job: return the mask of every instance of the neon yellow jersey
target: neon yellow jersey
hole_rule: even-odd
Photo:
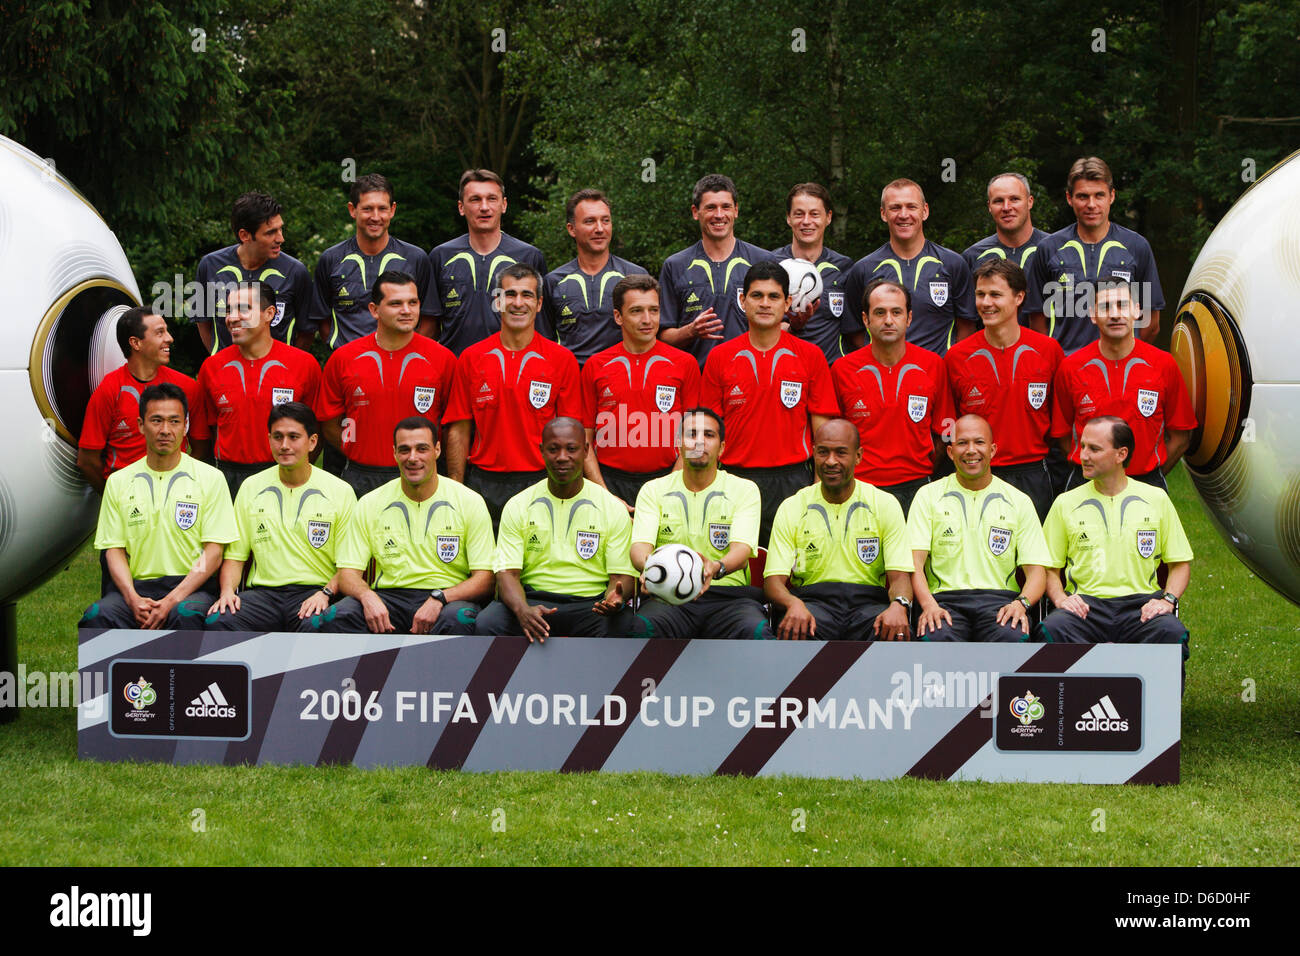
[[[645,483],[638,494],[631,540],[656,546],[677,542],[693,549],[707,560],[722,560],[733,540],[745,544],[751,556],[758,543],[761,511],[760,494],[756,483],[719,469],[712,484],[702,491],[693,492],[684,485],[683,472],[678,471]],[[714,582],[711,586],[737,586],[750,584],[749,569],[747,565]]]
[[[405,495],[400,477],[361,497],[337,554],[338,567],[364,571],[373,557],[377,565],[373,588],[451,588],[465,581],[473,570],[491,570],[494,545],[491,522],[485,502],[476,492],[445,476],[437,476],[437,491],[426,501],[416,502]]]
[[[1099,493],[1091,481],[1056,498],[1043,528],[1049,553],[1048,567],[1064,568],[1063,581],[1066,592],[1106,598],[1157,591],[1157,569],[1161,562],[1190,562],[1194,555],[1177,513],[1165,490],[1130,479],[1120,493],[1110,498]]]
[[[532,589],[581,597],[604,595],[611,574],[637,575],[630,561],[631,523],[625,506],[606,489],[585,479],[579,492],[571,498],[560,499],[551,494],[546,478],[510,498],[502,512],[494,570],[519,570],[521,583]]]
[[[167,472],[152,471],[144,458],[108,476],[100,511],[94,547],[101,550],[116,547],[125,548],[132,578],[143,580],[188,574],[202,553],[204,543],[228,544],[239,537],[226,479],[213,467],[182,454],[176,467]]]
[[[931,593],[954,590],[1018,590],[1014,574],[1020,565],[1047,565],[1048,553],[1034,506],[1027,495],[995,476],[981,491],[966,490],[953,474],[921,487],[913,500],[907,522],[909,549],[929,551],[925,571]]]
[[[902,510],[894,496],[866,482],[856,481],[851,497],[839,504],[825,500],[820,482],[801,490],[781,503],[774,518],[766,562],[766,575],[790,575],[790,583],[795,586],[837,582],[886,587],[886,570],[911,572],[914,566],[906,541],[906,526]]]
[[[336,551],[356,508],[355,492],[345,481],[319,468],[312,467],[307,482],[292,489],[281,482],[277,465],[244,480],[233,504],[240,538],[226,547],[226,559],[246,561],[252,556],[247,585],[257,587],[277,587],[285,585],[324,585],[334,576]]]

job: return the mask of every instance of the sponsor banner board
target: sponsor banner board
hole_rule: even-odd
[[[81,679],[104,678],[106,693],[80,705],[77,747],[82,758],[211,764],[412,765],[470,770],[662,771],[667,773],[769,775],[878,779],[901,777],[1047,782],[1176,783],[1179,777],[1181,659],[1177,646],[694,641],[554,638],[539,646],[520,638],[85,630],[79,637]]]

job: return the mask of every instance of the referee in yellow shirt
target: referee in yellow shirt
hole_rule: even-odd
[[[233,504],[240,538],[227,546],[220,576],[221,594],[209,611],[205,627],[212,630],[272,631],[317,630],[312,621],[329,608],[339,588],[335,554],[356,506],[355,494],[346,481],[310,464],[320,438],[320,425],[311,407],[299,401],[274,405],[267,420],[270,451],[277,464],[244,480]],[[246,589],[236,591],[250,559]]]
[[[991,473],[991,463],[997,451],[989,423],[978,415],[965,415],[957,420],[948,453],[956,472],[922,487],[913,500],[908,516],[908,536],[914,559],[913,588],[920,609],[917,636],[925,641],[1028,641],[1030,634],[1028,610],[1042,596],[1048,555],[1037,513],[1029,496]],[[1024,571],[1024,587],[1016,590],[1016,569]]]
[[[138,426],[146,444],[146,457],[107,477],[94,545],[103,552],[115,588],[89,607],[77,625],[85,628],[202,629],[204,616],[215,598],[203,588],[219,568],[223,546],[238,538],[228,489],[220,471],[181,452],[188,412],[186,393],[176,384],[164,383],[146,387],[141,396]]]
[[[814,437],[813,460],[818,482],[787,498],[777,509],[768,550],[764,590],[780,619],[775,631],[779,639],[860,640],[910,638],[911,581],[912,559],[906,544],[906,528],[902,508],[894,496],[854,477],[862,456],[858,428],[846,419],[832,419],[820,427]]]
[[[624,503],[603,487],[582,477],[588,446],[585,429],[578,419],[562,417],[551,420],[542,430],[540,449],[548,477],[510,498],[502,511],[495,561],[498,596],[478,617],[477,633],[487,635],[521,635],[541,643],[550,635],[597,637],[624,635],[628,599],[632,595],[635,573],[629,560],[631,521]]]
[[[361,497],[338,552],[339,588],[346,597],[311,622],[322,632],[442,634],[473,634],[476,614],[493,591],[491,518],[482,497],[463,485],[436,472],[435,465],[440,449],[437,426],[422,415],[399,420],[393,432],[394,452],[400,476]],[[362,574],[374,559],[375,579],[368,585]]]
[[[1088,420],[1079,439],[1081,467],[1086,483],[1056,498],[1044,528],[1049,552],[1047,594],[1055,608],[1040,625],[1045,641],[1065,643],[1181,643],[1184,661],[1188,655],[1188,631],[1176,615],[1180,600],[1189,583],[1193,553],[1174,506],[1163,489],[1128,478],[1123,469],[1135,447],[1134,433],[1121,417],[1105,416]],[[1169,567],[1165,589],[1157,586],[1157,568],[1162,561]]]

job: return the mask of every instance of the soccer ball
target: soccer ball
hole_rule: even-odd
[[[650,594],[669,604],[680,605],[693,601],[703,589],[703,560],[697,552],[681,544],[668,544],[655,549],[647,559],[644,568],[644,578],[646,589]]]
[[[791,299],[791,312],[800,313],[823,294],[823,285],[820,274],[814,264],[806,260],[797,258],[786,258],[781,263],[788,273]]]

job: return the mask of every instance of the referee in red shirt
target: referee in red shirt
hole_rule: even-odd
[[[589,449],[583,472],[593,482],[603,485],[632,511],[642,484],[671,472],[677,457],[677,433],[684,410],[699,405],[700,373],[695,356],[659,341],[659,281],[648,275],[632,275],[619,280],[612,293],[613,319],[622,332],[622,342],[593,355],[582,368],[581,379],[584,423]]]
[[[79,438],[77,464],[90,486],[102,495],[108,475],[144,457],[146,451],[145,440],[138,427],[140,394],[151,384],[174,383],[184,390],[191,407],[196,403],[196,380],[169,368],[172,338],[164,318],[143,305],[125,310],[117,320],[116,336],[127,362],[105,376],[90,397]]]
[[[546,477],[540,450],[542,429],[553,417],[581,417],[578,365],[572,352],[536,333],[535,322],[541,307],[541,275],[527,263],[516,263],[499,272],[494,302],[502,323],[500,332],[467,347],[458,359],[448,404],[442,422],[447,428],[447,476],[468,486],[484,497],[495,528],[509,498]]]
[[[943,361],[937,354],[905,341],[911,318],[911,293],[902,284],[880,277],[867,285],[861,303],[849,303],[847,307],[860,309],[870,343],[834,362],[831,377],[844,415],[858,427],[863,455],[855,471],[855,476],[895,495],[906,516],[916,492],[931,479],[936,462],[940,460],[944,429],[952,426],[955,419]]]
[[[389,270],[376,277],[371,290],[369,309],[377,331],[335,349],[325,365],[316,411],[326,440],[347,458],[341,477],[351,485],[358,498],[398,476],[390,437],[397,422],[416,414],[441,422],[457,361],[450,350],[415,331],[420,319],[420,300],[417,279],[404,271]]]
[[[781,502],[814,481],[811,468],[812,434],[839,412],[825,357],[820,348],[781,329],[782,322],[790,306],[788,272],[776,261],[759,261],[749,269],[743,281],[741,302],[749,325],[748,333],[714,346],[706,360],[701,385],[701,404],[721,413],[728,437],[721,460],[727,471],[757,483],[762,497],[759,546],[766,547],[775,513]]]
[[[1056,404],[1051,394],[1056,373],[1065,356],[1055,339],[1019,325],[1018,316],[1028,287],[1022,267],[1007,259],[989,258],[975,269],[976,309],[984,328],[952,346],[943,359],[958,417],[972,413],[987,419],[996,440],[997,452],[991,472],[1030,496],[1040,521],[1044,521],[1055,497],[1046,459],[1051,445],[1050,436]]]
[[[1113,415],[1122,418],[1133,430],[1136,446],[1124,466],[1129,477],[1167,490],[1165,477],[1186,450],[1197,421],[1185,383],[1174,359],[1166,352],[1135,337],[1135,321],[1143,312],[1129,280],[1112,274],[1096,280],[1092,319],[1101,337],[1068,356],[1058,369],[1056,383],[1058,414],[1052,430],[1073,466],[1066,490],[1085,483],[1080,467],[1079,439],[1088,420],[1100,416]]]
[[[207,358],[199,369],[197,407],[191,411],[191,438],[197,458],[208,459],[215,443],[216,465],[225,477],[233,499],[244,479],[274,464],[267,440],[267,422],[272,406],[293,400],[315,406],[322,373],[316,359],[309,353],[272,338],[271,324],[276,314],[276,291],[265,282],[254,281],[238,285],[229,292],[225,319],[233,344]]]

